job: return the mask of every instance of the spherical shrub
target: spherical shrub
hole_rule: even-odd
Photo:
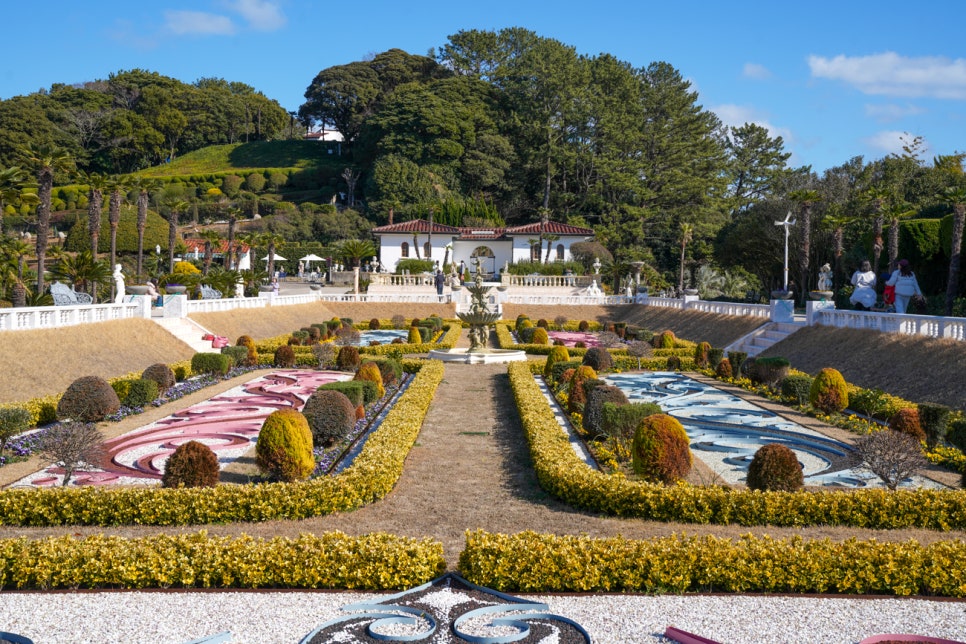
[[[293,334],[293,335],[288,338],[286,344],[289,346],[302,346],[303,343],[301,338]]]
[[[401,339],[403,338],[396,337],[389,343],[392,344],[405,344],[405,342]]]
[[[339,370],[346,371],[352,371],[359,367],[360,361],[360,355],[357,347],[353,346],[341,346],[336,359],[336,365]]]
[[[563,330],[564,326],[568,323],[568,319],[565,315],[559,315],[554,318],[554,324],[557,330]]]
[[[576,341],[574,345],[574,348],[579,348],[581,349],[586,348],[586,343],[583,341]]]
[[[581,320],[578,324],[578,331],[583,332],[587,332],[589,329],[589,323],[585,320]]]
[[[158,398],[158,388],[157,383],[152,380],[140,378],[131,380],[127,394],[123,402],[127,407],[143,407],[149,404]]]
[[[601,385],[593,388],[588,394],[583,416],[583,428],[593,436],[599,435],[603,430],[603,405],[608,402],[623,405],[629,404],[629,400],[620,388],[610,385]]]
[[[275,366],[285,368],[291,368],[295,366],[295,354],[291,345],[282,345],[275,350],[273,362]]]
[[[722,360],[716,368],[716,373],[717,377],[723,379],[728,378],[732,378],[732,374],[731,363],[726,360]]]
[[[385,386],[391,386],[400,381],[402,377],[403,369],[400,361],[392,358],[388,358],[377,363],[379,369],[382,377],[382,381]]]
[[[531,340],[531,343],[536,344],[545,345],[549,344],[549,337],[547,331],[545,327],[537,327],[533,332]]]
[[[408,333],[408,344],[418,344],[422,342],[422,338],[419,331],[419,328],[415,326],[411,326]]]
[[[587,350],[583,357],[582,364],[589,366],[598,372],[613,370],[613,360],[610,352],[603,348],[599,347],[592,347]]]
[[[766,491],[794,491],[800,489],[803,484],[803,472],[800,463],[792,450],[785,445],[771,443],[763,446],[757,450],[749,466],[747,476],[747,484],[750,489]]]
[[[360,381],[370,381],[376,384],[377,392],[377,398],[381,398],[385,395],[385,391],[381,374],[378,366],[375,362],[367,361],[360,365],[353,379]]]
[[[926,435],[920,424],[919,413],[917,408],[903,408],[890,418],[889,423],[889,429],[907,434],[922,442],[926,439]]]
[[[553,346],[566,346],[564,342],[562,340],[558,339],[554,339],[552,343]]]
[[[565,346],[554,346],[548,354],[544,369],[544,378],[551,378],[553,364],[557,362],[566,361],[570,360],[569,352]]]
[[[227,374],[231,366],[231,358],[225,354],[209,352],[200,352],[193,355],[191,359],[191,369],[193,373],[200,374],[223,375]]]
[[[309,335],[307,344],[314,344],[320,342],[321,338],[322,332],[320,328],[316,326],[307,327],[307,331]]]
[[[57,413],[59,420],[70,419],[77,422],[86,423],[103,421],[105,417],[118,411],[120,407],[120,401],[115,391],[107,381],[97,376],[86,376],[77,379],[71,384],[62,396],[57,406]]]
[[[642,478],[647,481],[671,484],[684,478],[689,474],[693,462],[687,434],[680,422],[666,414],[653,414],[642,419],[635,432],[632,444],[632,465],[635,472]]]
[[[813,381],[809,396],[809,401],[812,406],[827,414],[840,412],[848,406],[848,390],[846,382],[840,372],[832,368],[824,368],[817,375]]]
[[[220,470],[218,460],[211,448],[200,442],[192,440],[182,444],[170,455],[166,462],[162,479],[162,487],[170,488],[181,487],[214,487],[218,484]]]
[[[783,397],[792,401],[797,404],[804,404],[809,398],[813,379],[807,375],[796,375],[788,376],[781,381],[780,390]]]
[[[669,355],[666,360],[666,369],[669,371],[677,371],[681,369],[681,358],[676,355]]]
[[[545,329],[548,329],[549,325],[548,320],[542,318],[537,320],[537,327]]]
[[[372,318],[369,322],[369,330],[379,330],[381,327],[380,319],[376,318]]]
[[[755,368],[751,375],[753,381],[758,382],[772,388],[777,387],[781,381],[787,377],[790,369],[790,363],[786,358],[775,356],[777,357],[769,357],[757,358],[755,362]]]
[[[410,326],[413,327],[419,326],[419,325],[421,321],[419,318],[415,317],[411,320]]]
[[[394,329],[401,329],[405,327],[405,317],[400,314],[394,314],[391,318],[391,324]]]
[[[167,364],[161,363],[155,363],[146,368],[142,374],[142,378],[154,381],[157,385],[159,394],[163,396],[166,392],[176,384],[176,380],[174,372]]]
[[[666,330],[654,336],[652,340],[654,348],[665,349],[671,349],[675,347],[676,337],[672,330]]]
[[[289,482],[303,480],[311,474],[315,467],[313,454],[312,435],[306,418],[299,412],[290,408],[284,408],[275,411],[266,418],[260,431],[256,445],[256,462],[259,468],[272,479]]]
[[[711,349],[710,343],[706,342],[699,342],[695,347],[694,360],[696,368],[703,368],[709,365],[709,353]]]
[[[529,344],[533,342],[533,338],[537,328],[530,326],[524,326],[517,332],[519,339],[520,343]]]
[[[355,426],[356,418],[356,408],[344,393],[333,390],[324,390],[320,389],[312,394],[304,406],[302,412],[307,420],[315,447],[327,447],[345,438]]]
[[[577,368],[569,381],[568,396],[568,411],[571,413],[583,413],[584,406],[586,402],[586,394],[584,386],[585,381],[597,378],[597,374],[594,369],[586,365],[582,365]]]

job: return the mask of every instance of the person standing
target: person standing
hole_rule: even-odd
[[[876,281],[876,277],[868,260],[864,260],[861,264],[860,269],[855,271],[851,278],[851,283],[855,289],[850,297],[850,303],[858,310],[869,310],[874,306],[877,297],[875,289]]]
[[[439,299],[442,301],[443,292],[445,283],[445,277],[443,274],[441,269],[437,269],[435,274],[434,281]]]
[[[903,259],[898,262],[898,267],[886,283],[889,286],[895,286],[895,302],[896,312],[902,314],[906,313],[910,300],[915,296],[921,297],[922,293],[916,277],[910,266],[908,260]]]

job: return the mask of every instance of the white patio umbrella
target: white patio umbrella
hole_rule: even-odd
[[[309,254],[299,259],[304,262],[308,265],[314,261],[324,261],[324,258],[318,256],[314,254]]]
[[[276,253],[274,255],[274,261],[287,261],[287,259]],[[261,259],[264,261],[268,261],[269,258],[267,254],[266,256]]]
[[[238,263],[237,270],[251,270],[251,251],[247,251],[240,256]]]

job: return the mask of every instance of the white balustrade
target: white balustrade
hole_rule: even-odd
[[[937,338],[948,338],[962,341],[966,339],[966,318],[901,314],[844,310],[823,310],[816,313],[816,324],[841,328],[868,329],[888,333],[897,333],[909,335],[922,335]]]
[[[150,313],[150,299],[137,298],[136,300],[117,304],[112,303],[63,306],[56,306],[9,308],[0,309],[0,331],[17,330],[49,329],[114,320],[148,317]]]

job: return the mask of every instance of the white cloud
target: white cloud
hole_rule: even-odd
[[[914,136],[907,132],[892,130],[881,131],[869,137],[862,139],[865,143],[876,150],[890,154],[903,155],[903,146],[912,141]],[[928,155],[930,147],[927,141],[923,140],[923,144],[919,154],[921,156]]]
[[[164,11],[166,30],[177,35],[230,35],[236,32],[235,25],[229,17],[204,12],[180,11]]]
[[[282,28],[286,23],[286,19],[277,3],[269,0],[226,0],[225,4],[229,9],[238,13],[246,20],[251,28],[261,31],[272,31]]]
[[[747,123],[753,123],[767,130],[770,137],[775,138],[781,136],[786,145],[794,140],[791,130],[773,125],[753,108],[732,104],[725,104],[710,108],[726,126],[739,127]]]
[[[947,99],[966,100],[966,59],[961,58],[953,60],[946,57],[904,57],[892,51],[879,54],[853,57],[841,55],[831,58],[813,55],[808,57],[808,63],[813,77],[844,81],[866,94],[911,97],[924,96]]]
[[[871,104],[865,104],[865,115],[883,123],[896,121],[909,116],[915,116],[925,113],[926,109],[910,104],[904,106],[892,104],[877,105]]]
[[[772,72],[763,65],[755,63],[745,63],[743,67],[743,77],[759,80],[765,80],[771,78]]]

